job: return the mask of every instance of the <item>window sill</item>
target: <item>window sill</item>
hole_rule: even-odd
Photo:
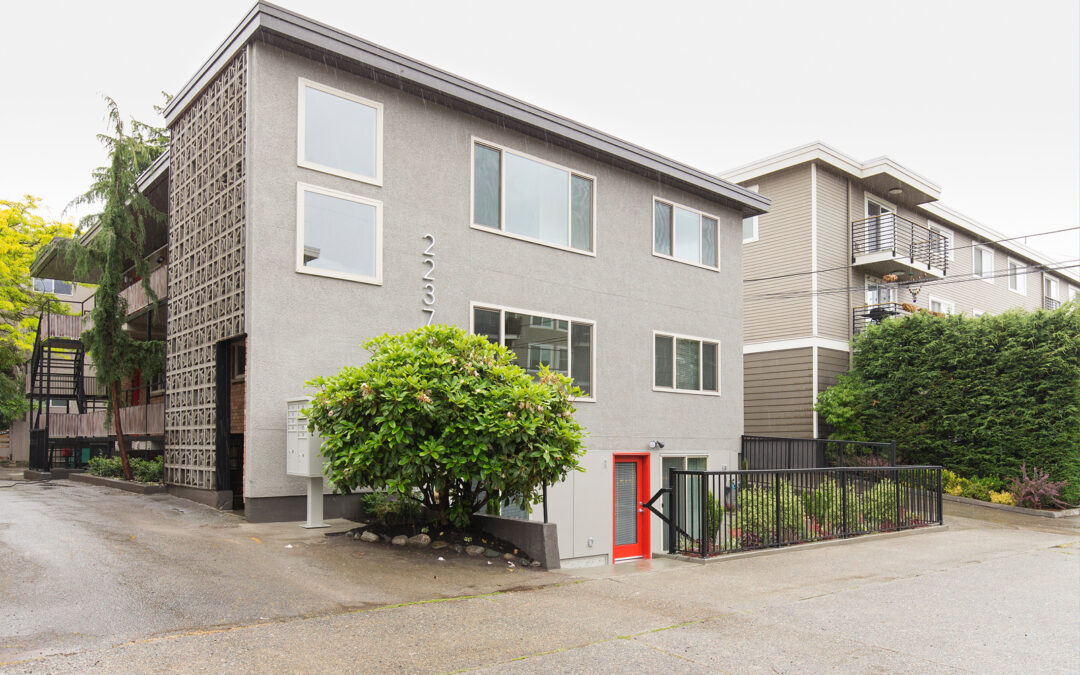
[[[682,264],[717,273],[721,271],[719,266],[715,267],[684,260],[671,256],[658,253],[654,250],[652,254],[654,257]]]
[[[472,229],[509,238],[576,254],[596,258],[596,253],[592,251],[587,251],[545,241],[481,225],[475,224],[470,224]]]
[[[339,272],[328,271],[304,267],[297,267],[296,272],[301,274],[341,280],[371,285],[382,286],[382,281],[381,276],[369,277]]]
[[[688,390],[658,387],[654,385],[652,388],[654,392],[692,395],[716,397],[721,396],[721,392],[717,391]]]
[[[297,166],[324,174],[331,175],[378,187],[383,187],[382,176],[367,176],[333,168],[315,163],[301,160],[297,162]]]

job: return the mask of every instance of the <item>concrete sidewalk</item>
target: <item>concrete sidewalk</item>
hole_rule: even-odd
[[[411,566],[396,565],[371,589],[363,577],[338,570],[320,582],[342,594],[385,590],[387,595],[413,593],[416,604],[344,606],[314,615],[235,621],[194,629],[166,631],[70,649],[68,653],[4,664],[5,672],[268,672],[349,671],[445,672],[468,669],[528,672],[623,672],[648,668],[678,671],[783,672],[1080,672],[1080,534],[1074,522],[1035,529],[1023,524],[950,516],[948,530],[892,539],[864,540],[847,545],[704,565],[665,561],[631,563],[588,573],[532,573],[523,588],[495,582],[503,577],[466,565],[448,579],[426,580],[434,564],[415,555]],[[193,589],[209,583],[231,599],[237,577],[208,580],[181,574],[165,586],[178,607],[188,606]],[[309,554],[338,545],[304,547],[292,562],[300,571]],[[372,553],[358,544],[341,550]],[[227,530],[241,538],[239,526]]]

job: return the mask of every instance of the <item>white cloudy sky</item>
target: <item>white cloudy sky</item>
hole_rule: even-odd
[[[943,203],[1008,235],[1031,234],[1080,225],[1080,4],[1075,0],[904,0],[900,2],[839,1],[567,2],[351,2],[323,0],[279,0],[290,9],[698,167],[716,173],[813,140],[822,140],[859,159],[888,155],[943,186]],[[41,197],[54,217],[87,185],[90,169],[103,161],[94,134],[104,130],[103,94],[116,98],[125,113],[150,122],[161,91],[177,92],[251,6],[248,0],[189,0],[161,3],[143,2],[5,2],[0,8],[0,25],[5,26],[0,113],[0,199],[31,193]],[[1030,237],[1027,243],[1059,260],[1080,259],[1080,233]]]

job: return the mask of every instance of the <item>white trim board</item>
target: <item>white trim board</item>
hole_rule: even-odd
[[[809,337],[783,340],[744,344],[743,349],[743,354],[750,354],[815,347],[850,353],[850,346],[847,341],[818,337]]]

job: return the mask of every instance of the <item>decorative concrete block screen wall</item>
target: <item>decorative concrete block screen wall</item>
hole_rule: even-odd
[[[246,51],[242,51],[171,126],[169,221],[170,258],[165,455],[165,482],[199,489],[215,489],[215,342],[244,333],[244,292],[246,105],[247,68]]]

